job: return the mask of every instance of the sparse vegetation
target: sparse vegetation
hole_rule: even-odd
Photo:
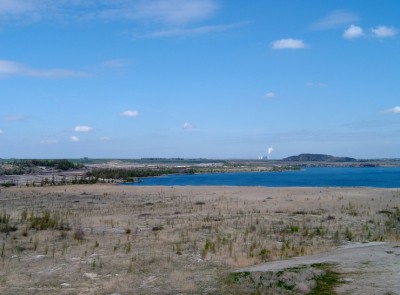
[[[315,288],[321,286],[317,283],[320,281],[325,281],[327,274],[326,272],[319,269],[320,268],[303,266],[303,267],[290,268],[276,272],[241,272],[229,274],[224,281],[224,287],[227,289],[233,289],[235,294],[309,294]],[[314,293],[317,294],[334,294],[332,293],[324,293],[325,290],[331,290],[331,289],[320,287],[321,293]]]
[[[316,189],[270,189],[248,188],[244,189],[226,188],[161,188],[97,185],[85,186],[16,187],[2,190],[0,204],[0,259],[4,267],[0,269],[0,276],[5,279],[0,290],[16,288],[9,279],[17,273],[21,279],[18,286],[32,287],[32,277],[38,269],[47,275],[58,287],[67,280],[80,288],[84,288],[83,273],[96,274],[97,280],[88,279],[94,284],[93,294],[124,293],[124,289],[119,289],[123,284],[132,288],[146,290],[145,294],[164,292],[188,294],[201,293],[207,288],[209,294],[260,294],[274,275],[273,288],[284,294],[295,293],[301,290],[310,290],[319,279],[328,280],[315,271],[308,283],[292,282],[297,273],[293,269],[285,273],[250,275],[234,275],[228,279],[221,279],[217,273],[227,274],[233,269],[258,263],[312,254],[332,249],[349,240],[358,242],[375,241],[398,241],[400,237],[399,193],[395,191],[364,190],[362,194],[357,194],[351,190],[332,189],[321,192]],[[60,271],[50,272],[52,268]]]
[[[39,230],[55,229],[62,230],[69,230],[70,228],[69,224],[61,218],[60,213],[52,213],[47,210],[45,210],[41,212],[31,212],[31,213],[28,219],[29,221],[29,228]]]
[[[340,284],[340,277],[338,273],[332,270],[332,266],[328,264],[315,264],[311,266],[324,272],[316,278],[316,287],[311,291],[310,295],[321,295],[319,294],[333,295],[337,293],[334,290],[335,287]]]
[[[54,170],[64,171],[82,168],[83,166],[82,164],[73,162],[65,159],[54,160],[40,159],[29,159],[31,160],[25,159],[27,160],[10,160],[5,162],[6,166],[0,166],[0,175],[20,175],[25,174],[32,173],[37,171],[39,167],[53,168]]]
[[[156,167],[154,168],[146,168],[148,169],[140,168],[124,168],[120,169],[112,168],[96,168],[91,171],[87,172],[87,176],[92,178],[112,181],[122,180],[126,182],[133,182],[138,181],[138,178],[144,177],[148,177],[179,173],[182,174],[193,174],[194,170],[191,168],[179,168],[173,167],[169,168],[161,167]]]

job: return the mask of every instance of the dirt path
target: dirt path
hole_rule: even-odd
[[[248,271],[253,272],[260,271],[264,272],[269,271],[277,271],[302,265],[308,265],[316,263],[331,263],[335,264],[335,270],[342,274],[345,284],[340,285],[337,289],[338,294],[400,294],[400,243],[393,243],[372,242],[370,243],[352,243],[330,252],[314,255],[294,258],[289,260],[284,260],[272,262],[242,269],[238,271]]]

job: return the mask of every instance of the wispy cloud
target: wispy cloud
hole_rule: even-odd
[[[378,27],[371,29],[372,35],[378,38],[386,38],[393,37],[398,34],[398,30],[393,27],[383,26],[378,26]]]
[[[194,23],[207,20],[214,16],[220,8],[217,0],[138,0],[134,1],[122,0],[118,1],[104,0],[90,0],[92,1],[78,0],[69,1],[63,0],[0,0],[0,21],[8,25],[15,23],[23,23],[28,24],[43,21],[61,22],[66,23],[80,21],[99,21],[110,22],[127,21],[146,24],[147,27],[149,23],[160,27],[149,33],[139,33],[134,37],[143,38],[154,38],[184,36],[193,36],[228,31],[243,24],[228,24],[193,26]],[[75,72],[41,71],[36,71],[30,75],[45,76],[50,75],[63,76],[71,74]],[[121,66],[120,61],[111,61],[106,66]]]
[[[31,12],[35,9],[35,5],[34,2],[27,0],[29,1],[19,0],[2,0],[0,3],[0,16],[10,18],[25,14]]]
[[[74,70],[58,69],[38,69],[32,68],[21,63],[16,62],[7,60],[0,60],[0,76],[24,76],[42,78],[64,78],[81,77],[85,77],[90,76],[86,72]]]
[[[356,23],[360,20],[359,16],[349,11],[343,10],[335,10],[331,12],[328,15],[311,25],[311,29],[316,30],[325,30],[337,28],[344,27],[352,23]]]
[[[227,31],[243,25],[245,23],[238,23],[240,24],[219,25],[203,26],[191,28],[176,28],[158,31],[143,35],[140,37],[147,38],[152,38],[175,37],[184,37],[201,35],[213,33],[219,33]]]
[[[273,98],[276,97],[276,93],[274,92],[267,92],[265,95],[265,97],[269,98]]]
[[[27,24],[47,20],[53,20],[64,21],[75,20],[81,18],[83,18],[89,14],[88,11],[96,10],[96,7],[107,7],[107,5],[98,5],[97,1],[91,1],[75,0],[71,1],[59,0],[2,0],[0,3],[0,21],[9,24],[16,23],[14,22]]]
[[[0,130],[0,134],[3,134],[4,132],[1,128]]]
[[[370,119],[368,120],[364,120],[356,121],[344,124],[343,123],[343,127],[357,130],[384,130],[388,127],[392,128],[393,127],[397,127],[398,125],[397,120],[390,121],[386,120],[378,119],[380,120],[374,119]],[[388,112],[386,109],[384,112]]]
[[[0,20],[24,22],[34,22],[44,20],[58,20],[67,21],[81,19],[81,20],[102,19],[106,21],[121,20],[134,20],[153,21],[174,24],[185,24],[205,19],[211,16],[218,10],[218,6],[215,0],[150,0],[128,1],[118,1],[100,0],[92,1],[76,0],[72,1],[58,0],[1,0],[0,5]]]
[[[324,88],[328,86],[326,83],[318,82],[309,82],[305,84],[307,85],[305,86],[311,87],[315,87]]]
[[[70,139],[71,142],[79,142],[80,140],[80,138],[76,136],[71,136]]]
[[[11,115],[4,117],[4,120],[9,121],[16,121],[14,122],[20,121],[24,121],[28,119],[29,119],[29,117],[24,115]]]
[[[288,38],[290,39],[282,39],[274,41],[271,44],[272,49],[280,50],[283,49],[301,49],[306,48],[308,47],[303,40]]]
[[[133,62],[127,59],[111,59],[103,62],[101,64],[102,67],[111,68],[117,69],[124,68],[131,66],[132,63]]]
[[[348,40],[358,38],[363,36],[364,34],[364,32],[362,28],[358,26],[354,25],[351,25],[350,27],[345,30],[343,34],[343,38],[348,39]]]
[[[58,140],[52,139],[43,139],[45,140],[41,140],[40,143],[41,144],[45,145],[49,145],[58,143]]]
[[[183,125],[183,129],[185,130],[194,129],[194,125],[190,124],[192,123],[185,122]]]
[[[400,106],[396,106],[387,110],[388,113],[396,114],[400,114]]]
[[[139,114],[139,112],[135,110],[129,110],[125,111],[119,114],[122,116],[127,117],[137,117]]]
[[[93,131],[93,127],[88,126],[84,125],[80,125],[82,126],[76,126],[74,129],[75,132],[89,132]]]
[[[163,0],[142,0],[134,8],[133,13],[135,18],[153,21],[158,21],[173,24],[177,24],[181,25],[205,19],[210,17],[218,10],[218,6],[214,0],[171,0],[167,1]]]

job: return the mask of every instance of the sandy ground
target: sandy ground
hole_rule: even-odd
[[[332,251],[309,256],[299,257],[288,260],[277,261],[246,268],[240,269],[239,271],[261,272],[272,271],[280,271],[290,268],[320,263],[328,263],[333,265],[334,270],[340,273],[344,283],[335,289],[340,294],[400,294],[400,243],[371,242],[369,243],[350,243]]]
[[[225,278],[234,270],[261,265],[263,271],[282,269],[293,263],[307,264],[316,261],[336,262],[339,271],[348,283],[340,286],[338,292],[345,294],[398,294],[400,222],[400,189],[338,188],[275,188],[253,187],[146,187],[102,185],[44,187],[14,187],[0,190],[0,285],[0,294],[238,294],[235,285],[227,285]],[[333,250],[350,242],[354,243],[388,242],[385,244],[359,244],[364,247]],[[32,228],[32,221],[41,222],[57,221],[58,225],[41,230],[37,225]],[[5,219],[14,229],[6,230]],[[68,224],[67,228],[61,229],[59,223]]]

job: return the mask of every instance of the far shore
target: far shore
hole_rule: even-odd
[[[222,173],[239,172],[274,172],[300,170],[309,167],[400,167],[400,160],[396,159],[367,160],[345,161],[295,161],[273,160],[264,159],[260,160],[245,160],[191,159],[187,160],[183,159],[152,159],[130,160],[84,159],[74,160],[10,160],[0,159],[0,185],[4,186],[8,185],[29,186],[43,186],[65,184],[113,183],[126,182],[136,179],[161,175],[184,174]],[[42,166],[40,165],[53,162],[61,161],[65,164],[71,169],[60,170],[52,166]],[[121,177],[121,171],[129,171],[125,177]],[[32,165],[29,161],[38,162]]]

